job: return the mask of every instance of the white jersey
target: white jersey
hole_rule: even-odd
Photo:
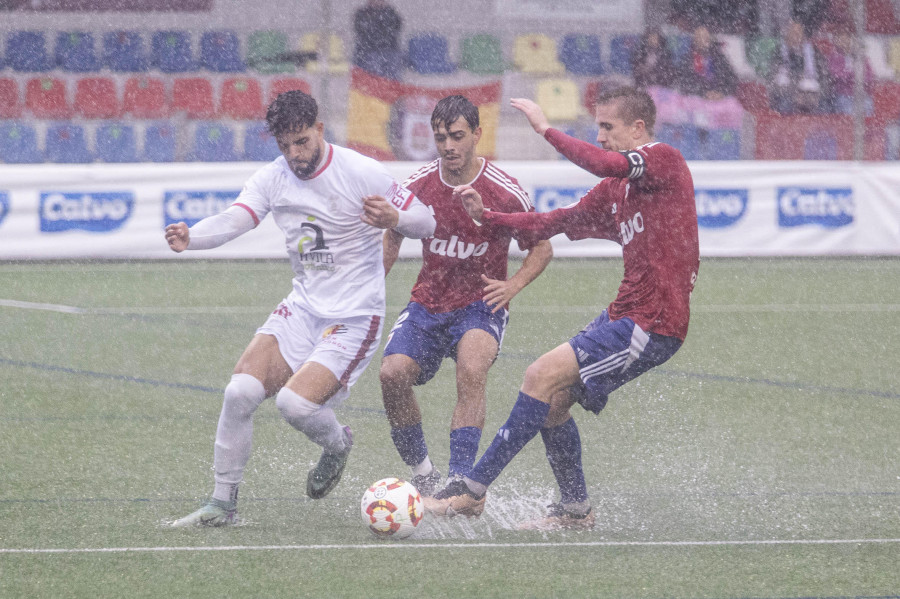
[[[418,199],[394,180],[380,163],[349,149],[327,143],[323,164],[309,180],[300,180],[290,169],[282,156],[259,170],[248,180],[234,205],[248,209],[257,223],[270,213],[285,236],[286,248],[294,273],[293,296],[312,313],[321,317],[346,317],[367,314],[385,314],[385,297],[382,236],[385,231],[362,223],[363,197],[370,195],[384,196],[397,210],[405,210]]]

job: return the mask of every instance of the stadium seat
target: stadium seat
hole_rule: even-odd
[[[25,101],[25,106],[34,118],[43,119],[65,119],[72,117],[72,110],[67,97],[67,92],[65,84],[61,79],[50,77],[41,77],[31,79],[26,82]]]
[[[88,148],[83,126],[67,123],[55,123],[48,127],[45,142],[47,161],[55,163],[88,163],[93,162],[94,158]]]
[[[772,37],[761,37],[747,40],[746,45],[746,55],[748,63],[753,67],[757,75],[764,79],[768,77],[771,63],[779,44],[779,39]]]
[[[677,65],[690,51],[692,43],[692,39],[690,35],[680,34],[667,36],[666,40],[674,61]]]
[[[266,110],[263,105],[261,85],[258,80],[246,77],[227,78],[223,83],[221,91],[221,96],[219,114],[236,119],[252,120],[264,118]]]
[[[309,94],[311,90],[309,83],[303,79],[291,77],[273,79],[269,86],[269,92],[267,98],[266,107],[280,94],[287,91],[295,90],[299,90]]]
[[[633,56],[638,49],[640,44],[640,36],[633,34],[627,34],[611,37],[610,44],[609,66],[611,72],[627,76],[632,76],[633,62]]]
[[[411,69],[420,74],[442,74],[453,73],[457,67],[449,61],[447,39],[439,34],[429,33],[411,37],[408,42],[408,62]]]
[[[81,73],[98,71],[101,66],[95,47],[95,41],[92,33],[83,31],[72,31],[70,32],[59,32],[56,39],[55,54],[56,64],[64,71]]]
[[[213,122],[200,122],[196,124],[193,148],[188,157],[188,161],[213,162],[223,162],[237,160],[234,145],[234,133],[231,128],[221,123]]]
[[[327,39],[327,58],[328,71],[334,74],[343,74],[349,72],[349,66],[344,48],[343,40],[335,34],[330,34]],[[316,53],[320,58],[322,54],[321,43],[321,37],[319,33],[311,32],[301,36],[298,49],[302,53]],[[307,62],[304,67],[308,72],[318,72],[322,70],[322,62],[319,57]]]
[[[250,161],[271,161],[282,155],[275,139],[268,130],[266,123],[255,122],[247,124],[244,131],[244,142],[243,159]]]
[[[461,41],[460,52],[460,67],[470,72],[478,74],[501,74],[506,70],[501,41],[497,36],[490,34],[476,34],[465,38]]]
[[[74,103],[74,108],[76,115],[86,118],[98,118],[102,119],[118,117],[122,112],[115,81],[108,77],[89,77],[77,80]]]
[[[138,31],[111,31],[103,34],[103,64],[111,70],[117,72],[142,72],[147,70],[149,61],[144,46],[143,36]]]
[[[139,119],[152,119],[168,116],[169,110],[164,83],[161,79],[141,76],[128,78],[125,82],[123,109],[125,113]]]
[[[656,135],[656,141],[662,142],[672,146],[679,150],[686,160],[702,160],[702,155],[700,141],[699,130],[692,125],[681,125],[661,124],[657,126]]]
[[[602,61],[600,39],[596,34],[568,34],[563,39],[560,49],[559,57],[568,72],[577,75],[601,75],[604,71]]]
[[[133,126],[121,123],[104,123],[97,128],[95,144],[97,157],[103,162],[120,163],[138,162],[135,134]]]
[[[804,140],[804,149],[803,160],[828,160],[830,161],[838,159],[838,141],[834,133],[825,129],[818,129],[810,131]]]
[[[143,154],[143,160],[151,162],[174,162],[176,159],[177,132],[173,124],[164,121],[149,124],[146,129],[144,137]]]
[[[25,163],[42,163],[44,159],[37,145],[37,134],[33,126],[26,123],[13,121],[0,123],[0,162],[16,164]]]
[[[524,34],[516,37],[513,49],[513,61],[515,68],[525,73],[536,74],[562,74],[565,70],[564,65],[558,60],[556,43],[553,39],[543,34]]]
[[[706,160],[740,160],[740,131],[728,129],[708,130],[706,143],[702,153],[702,158]]]
[[[7,65],[15,71],[28,73],[50,71],[53,67],[53,63],[47,51],[44,33],[39,31],[15,31],[8,34],[5,53]]]
[[[213,87],[210,80],[198,77],[176,79],[173,83],[172,98],[172,113],[182,112],[190,119],[206,119],[214,117],[216,113],[213,97]]]
[[[220,31],[206,31],[201,35],[200,44],[200,66],[214,72],[243,72],[246,68],[241,57],[240,43],[236,32],[228,30]]]
[[[170,73],[181,73],[196,70],[196,64],[194,60],[190,35],[185,31],[158,31],[153,34],[151,44],[151,64],[163,72]]]
[[[536,87],[535,101],[541,108],[549,121],[575,121],[581,113],[581,96],[577,85],[572,79],[558,78],[540,80]]]
[[[288,52],[287,36],[284,32],[272,30],[254,31],[248,37],[247,64],[250,68],[262,74],[293,73],[296,67],[293,62],[280,58]]]
[[[16,119],[22,117],[23,107],[18,82],[12,78],[0,78],[0,119]]]

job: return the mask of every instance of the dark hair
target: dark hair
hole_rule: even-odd
[[[290,90],[280,94],[271,102],[266,115],[266,120],[269,131],[276,136],[289,132],[311,127],[317,122],[318,108],[315,99],[300,90]]]
[[[617,102],[619,115],[626,124],[630,124],[637,120],[643,120],[648,133],[651,137],[654,131],[656,116],[656,107],[654,101],[647,91],[629,86],[623,86],[599,94],[596,100],[596,104],[601,105]]]
[[[435,107],[431,117],[431,125],[433,129],[437,129],[442,124],[447,127],[461,117],[465,119],[471,130],[474,131],[479,127],[479,113],[478,108],[465,97],[461,95],[454,95],[443,98],[439,101]]]

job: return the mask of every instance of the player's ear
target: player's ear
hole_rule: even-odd
[[[632,126],[634,139],[639,139],[643,137],[646,133],[646,125],[645,121],[641,119],[638,119],[633,122]]]
[[[315,121],[317,122],[313,125],[316,130],[320,135],[324,135],[324,122],[322,121]]]
[[[473,131],[473,135],[475,139],[475,143],[477,144],[480,140],[482,133],[482,129],[480,126]]]

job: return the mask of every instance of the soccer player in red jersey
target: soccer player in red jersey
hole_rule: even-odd
[[[430,460],[422,428],[422,418],[412,386],[424,384],[435,375],[445,357],[453,357],[457,366],[457,401],[450,425],[449,480],[468,474],[477,454],[486,412],[485,388],[488,371],[498,354],[508,319],[508,304],[513,297],[540,274],[553,256],[549,242],[530,234],[521,235],[513,228],[480,226],[471,219],[453,192],[460,184],[477,191],[484,205],[503,213],[525,213],[533,211],[529,198],[515,180],[475,152],[481,133],[478,109],[464,96],[453,95],[438,101],[431,118],[439,158],[418,170],[404,183],[434,214],[437,225],[433,236],[423,239],[423,263],[409,303],[390,332],[380,372],[383,400],[391,429],[391,437],[403,461],[413,469],[411,481],[423,495],[433,495],[442,477]],[[527,253],[518,271],[507,279],[509,245],[514,237]],[[398,254],[402,237],[388,230],[385,235],[385,272],[389,271]]]
[[[616,240],[623,248],[624,276],[616,298],[605,311],[569,341],[544,354],[528,367],[516,402],[509,417],[470,474],[425,501],[426,510],[439,515],[480,515],[484,508],[486,490],[518,452],[540,431],[553,472],[561,491],[560,502],[552,504],[546,518],[522,526],[529,529],[592,528],[594,517],[583,476],[579,433],[569,410],[576,403],[597,414],[605,405],[610,392],[670,358],[683,343],[688,329],[690,296],[699,270],[698,233],[693,181],[684,158],[674,147],[652,141],[656,107],[646,91],[626,87],[607,92],[598,99],[595,113],[601,149],[551,128],[539,106],[528,99],[512,99],[511,105],[525,114],[533,128],[572,162],[604,179],[573,205],[547,213],[503,214],[483,204],[477,190],[463,186],[456,192],[471,217],[486,227],[511,227],[547,238],[562,232],[572,239],[593,238]]]

